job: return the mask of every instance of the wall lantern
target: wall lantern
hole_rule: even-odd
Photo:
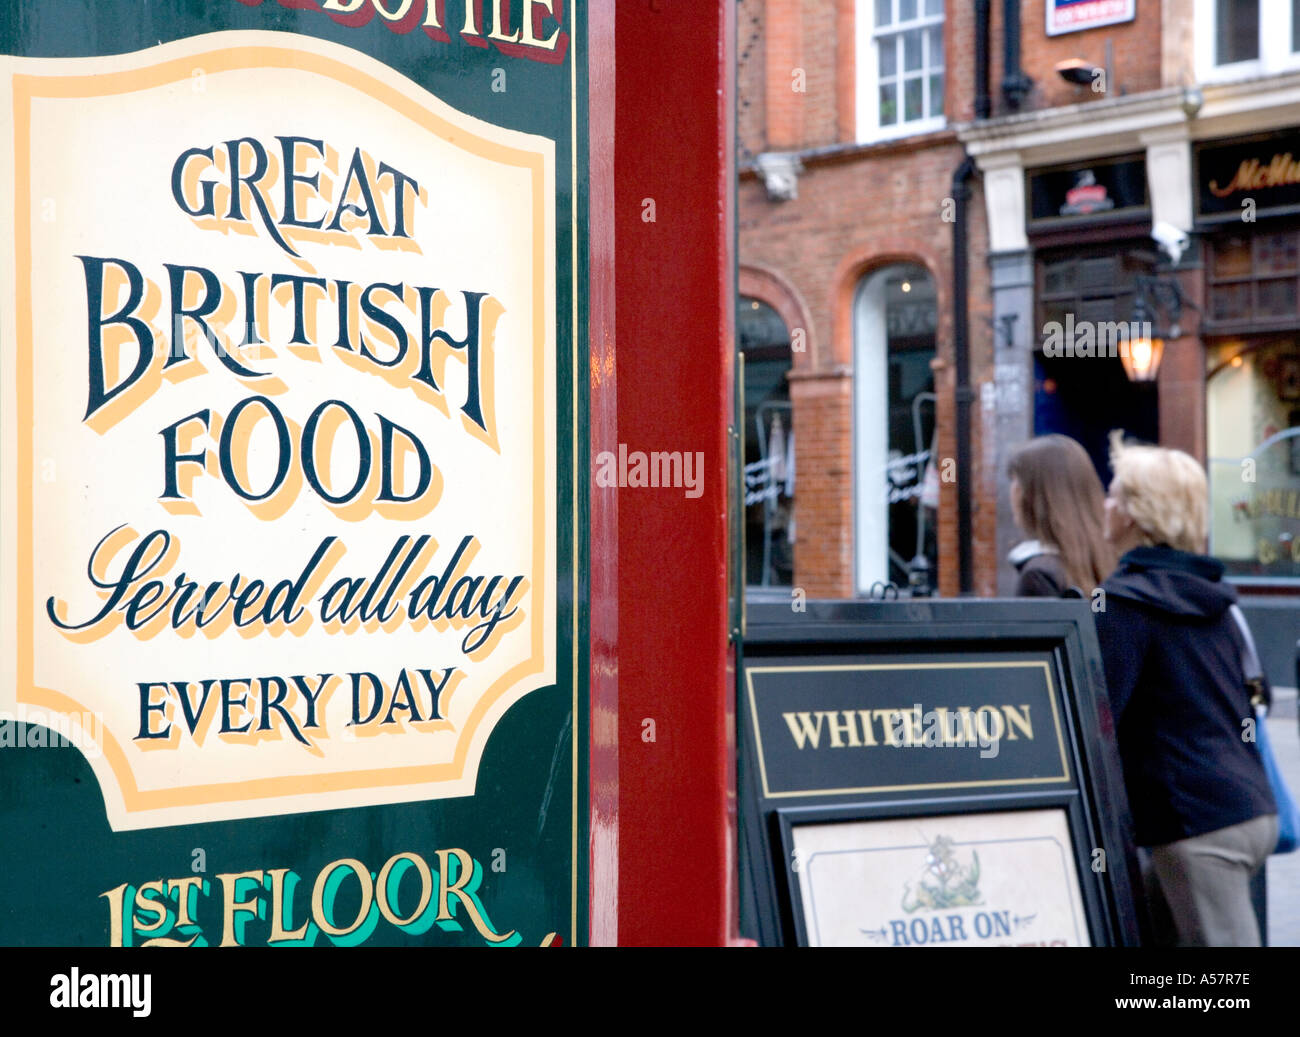
[[[1184,304],[1196,308],[1184,294],[1177,280],[1165,280],[1149,275],[1138,275],[1135,279],[1135,301],[1132,327],[1134,331],[1128,342],[1127,355],[1121,355],[1121,361],[1127,377],[1133,382],[1149,383],[1156,380],[1162,359],[1166,340],[1180,338],[1181,330],[1179,324]]]
[[[1164,340],[1153,336],[1140,336],[1129,341],[1127,355],[1121,355],[1121,361],[1128,379],[1133,382],[1152,382],[1156,379],[1163,354]]]

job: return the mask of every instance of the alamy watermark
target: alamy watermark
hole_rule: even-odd
[[[76,747],[87,759],[95,759],[102,755],[104,727],[102,715],[88,711],[78,714],[53,713],[37,709],[30,709],[20,702],[15,713],[0,709],[0,750],[10,748],[58,748],[68,746]]]
[[[1130,357],[1131,343],[1141,340],[1149,341],[1153,337],[1152,326],[1149,321],[1112,322],[1075,321],[1073,313],[1067,313],[1064,323],[1056,321],[1046,322],[1043,327],[1043,353],[1048,358],[1070,357],[1109,358]]]
[[[617,454],[611,451],[602,451],[596,455],[594,480],[597,487],[639,488],[643,487],[684,489],[684,497],[695,499],[703,495],[704,452],[628,451],[626,444],[619,444]]]

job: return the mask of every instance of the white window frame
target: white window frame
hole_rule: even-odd
[[[1260,37],[1259,58],[1222,65],[1215,65],[1216,33],[1216,14],[1218,6],[1224,0],[1195,0],[1194,16],[1196,78],[1203,83],[1229,82],[1300,69],[1300,52],[1291,51],[1292,27],[1292,0],[1259,0]]]
[[[883,30],[875,27],[875,0],[856,0],[856,131],[858,141],[864,143],[897,138],[944,129],[947,124],[946,114],[883,126],[879,122],[879,74],[877,41],[880,36],[893,36],[903,31],[943,27],[946,17],[946,10],[937,15],[920,14],[916,19],[903,23],[897,21],[899,0],[890,0],[894,21]],[[895,81],[899,83],[897,102],[900,118],[903,104],[901,67]],[[946,52],[943,56],[943,70],[945,91],[949,73]],[[924,11],[927,0],[917,0],[918,13]],[[923,84],[929,77],[928,69],[922,77]]]

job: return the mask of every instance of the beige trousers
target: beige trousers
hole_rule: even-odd
[[[1278,834],[1277,815],[1271,814],[1197,836],[1150,849],[1152,866],[1177,931],[1180,946],[1244,947],[1261,945],[1261,938],[1250,898],[1250,880],[1276,846]]]

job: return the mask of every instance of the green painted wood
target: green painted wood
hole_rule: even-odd
[[[542,135],[555,141],[556,311],[556,571],[556,684],[527,694],[501,719],[485,749],[474,796],[121,831],[110,830],[95,776],[77,748],[32,745],[45,730],[9,716],[0,729],[0,945],[104,945],[111,942],[115,898],[126,904],[120,942],[137,945],[153,937],[203,945],[267,943],[277,902],[286,932],[309,926],[301,942],[324,944],[526,945],[585,942],[588,896],[587,861],[587,539],[586,210],[587,199],[585,3],[557,4],[569,42],[562,61],[549,62],[470,43],[453,28],[465,19],[463,0],[446,0],[442,18],[452,30],[447,41],[431,38],[418,24],[424,0],[409,5],[408,31],[396,32],[378,15],[359,25],[340,24],[321,9],[324,0],[176,0],[156,4],[133,0],[27,0],[0,10],[0,53],[49,59],[128,53],[232,28],[283,33],[285,46],[305,36],[328,40],[377,59],[458,110],[501,127]],[[338,861],[357,860],[375,879],[389,860],[406,853],[405,875],[392,883],[398,918],[411,914],[420,894],[418,859],[428,865],[435,886],[443,860],[446,881],[463,891],[450,897],[450,917],[437,921],[438,891],[420,916],[396,926],[372,905],[361,916],[363,881]],[[321,880],[324,919],[348,933],[331,937],[313,922],[312,887],[332,863],[335,881]],[[133,911],[133,893],[161,878],[168,884]],[[295,133],[295,112],[284,111],[282,134]],[[525,0],[505,5],[515,26]],[[472,860],[476,873],[467,881],[457,860]],[[506,75],[505,91],[491,89],[498,69]],[[169,914],[148,910],[165,894]],[[392,661],[378,658],[369,669],[394,669]],[[191,924],[179,925],[176,913],[187,907]],[[384,0],[385,10],[401,10],[401,0]],[[251,910],[224,908],[247,901]]]

